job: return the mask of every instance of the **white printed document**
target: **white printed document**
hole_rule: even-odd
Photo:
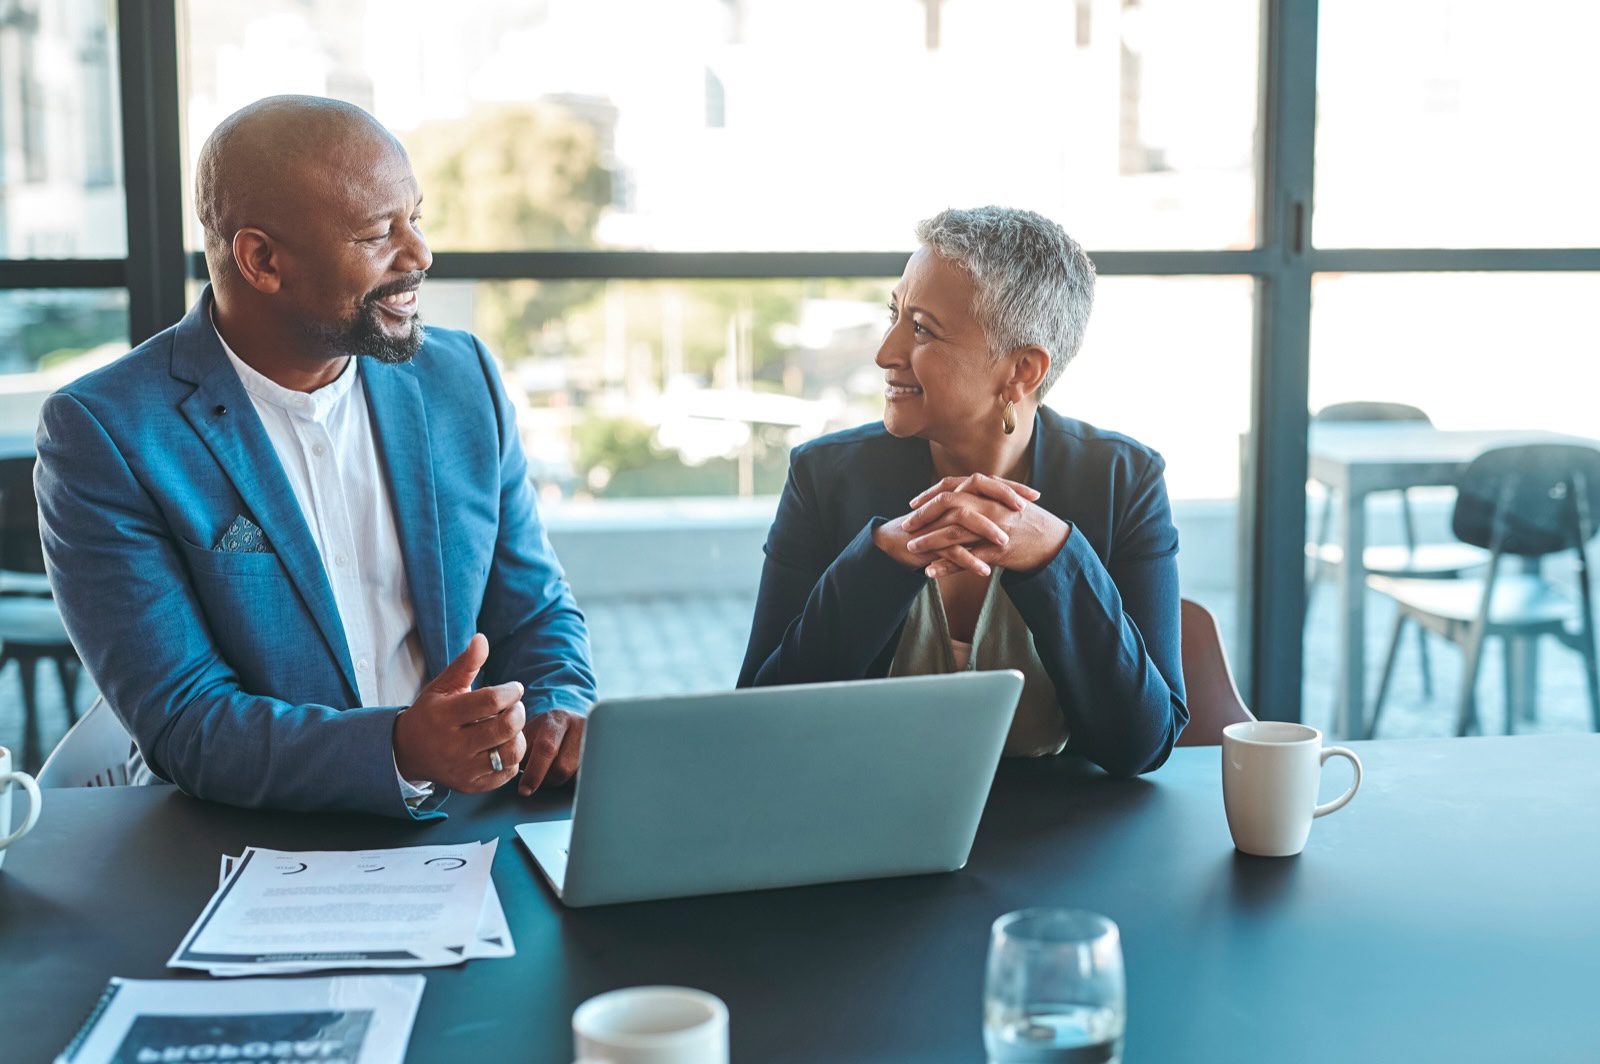
[[[491,876],[486,887],[474,941],[467,949],[464,959],[507,957],[515,955],[514,944],[499,897]],[[249,964],[237,967],[224,964],[212,965],[206,969],[211,975],[219,977],[270,974],[289,974],[346,967],[346,963],[294,963],[276,962],[271,964]],[[219,890],[224,886],[240,858],[223,854],[220,865]]]
[[[384,850],[289,852],[250,847],[229,866],[224,858],[225,879],[169,961],[168,967],[201,969],[216,975],[273,974],[335,968],[406,968],[451,965],[473,957],[510,956],[514,950],[490,873],[497,840]]]
[[[70,1045],[56,1059],[56,1064],[158,1064],[169,1061],[316,1061],[320,1064],[402,1064],[425,981],[422,975],[372,975],[288,980],[243,980],[226,982],[112,979]]]

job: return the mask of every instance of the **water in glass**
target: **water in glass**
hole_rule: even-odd
[[[1034,1004],[1026,1014],[991,1004],[985,1019],[985,1045],[991,1064],[1119,1064],[1123,1047],[1122,1019],[1116,1010],[1103,1006],[1070,1003],[1058,1005]]]

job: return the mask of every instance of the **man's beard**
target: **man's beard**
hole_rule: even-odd
[[[425,274],[419,272],[413,276],[374,290],[364,300],[354,320],[346,324],[315,323],[309,329],[320,342],[339,354],[354,356],[369,356],[384,364],[404,364],[415,356],[425,338],[425,331],[420,317],[412,316],[406,333],[397,339],[384,329],[384,311],[377,306],[379,299],[416,288]]]

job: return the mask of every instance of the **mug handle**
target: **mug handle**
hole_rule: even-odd
[[[1335,746],[1324,748],[1321,752],[1319,765],[1324,765],[1330,757],[1338,756],[1347,758],[1352,765],[1355,775],[1352,785],[1343,795],[1336,799],[1316,806],[1313,812],[1313,818],[1321,817],[1340,809],[1350,801],[1357,791],[1362,781],[1362,765],[1357,755],[1347,748]]]
[[[25,772],[14,772],[0,775],[0,790],[14,782],[19,783],[30,799],[29,813],[24,823],[10,834],[0,839],[0,849],[7,847],[24,835],[34,827],[39,816],[41,805],[41,797],[39,789],[33,777]]]

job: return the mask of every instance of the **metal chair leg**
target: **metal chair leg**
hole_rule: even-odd
[[[39,715],[36,695],[38,658],[23,652],[13,657],[18,667],[24,714],[24,736],[21,768],[30,773],[37,772],[42,762]]]
[[[1324,499],[1322,511],[1317,524],[1317,529],[1313,545],[1315,549],[1311,561],[1306,584],[1303,618],[1303,629],[1311,613],[1315,591],[1327,568],[1322,559],[1320,550],[1327,541],[1331,525],[1333,495],[1331,489]]]
[[[1427,631],[1419,624],[1416,629],[1416,641],[1419,658],[1423,692],[1425,698],[1431,700],[1433,696],[1432,671],[1427,644]]]
[[[76,695],[79,664],[75,659],[64,655],[56,655],[54,660],[63,695],[66,711],[70,724],[77,722],[78,716]]]
[[[1580,544],[1578,551],[1578,576],[1581,610],[1579,637],[1581,641],[1580,651],[1584,660],[1587,686],[1595,730],[1600,733],[1600,664],[1596,630],[1595,605],[1592,599],[1587,550]]]
[[[1457,736],[1466,736],[1471,726],[1477,723],[1476,698],[1476,684],[1485,634],[1478,628],[1469,637],[1464,654],[1458,706]]]
[[[1389,688],[1407,618],[1403,610],[1397,613],[1381,679],[1374,701],[1372,712],[1365,731],[1365,738],[1369,739],[1373,738],[1377,729],[1379,719]]]
[[[1501,637],[1502,648],[1503,670],[1502,684],[1505,707],[1505,731],[1508,736],[1515,733],[1515,723],[1518,709],[1517,686],[1516,680],[1518,673],[1517,662],[1518,656],[1517,638],[1509,635]]]
[[[1581,649],[1584,661],[1587,687],[1594,727],[1600,733],[1600,661],[1597,661],[1597,653],[1595,644],[1592,638],[1586,639]]]

